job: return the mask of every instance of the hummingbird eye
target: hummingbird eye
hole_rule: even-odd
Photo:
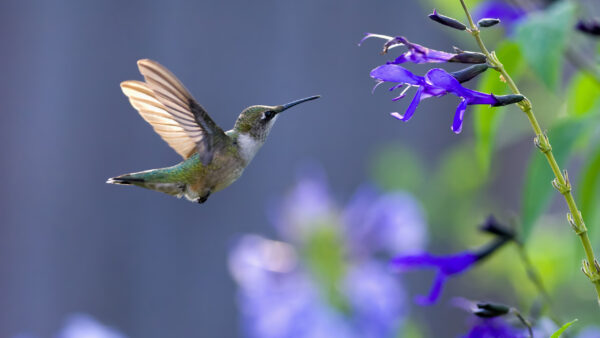
[[[264,119],[267,121],[271,119],[275,116],[275,112],[271,110],[267,110],[269,111],[264,112]]]

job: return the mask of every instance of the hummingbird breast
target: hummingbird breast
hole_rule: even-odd
[[[181,164],[188,167],[191,173],[186,188],[185,197],[191,200],[195,200],[207,194],[219,191],[230,185],[242,175],[247,163],[240,155],[237,146],[232,145],[216,150],[212,160],[208,165],[204,166],[201,162],[198,154],[194,154],[191,158]]]

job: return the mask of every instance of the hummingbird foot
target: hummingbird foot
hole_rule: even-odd
[[[206,194],[200,197],[196,200],[197,203],[202,204],[206,202],[208,198],[211,194],[211,193],[209,190]]]

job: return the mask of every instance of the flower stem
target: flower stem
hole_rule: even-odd
[[[545,156],[555,176],[552,184],[564,197],[570,212],[567,216],[568,220],[575,232],[579,237],[585,252],[587,260],[583,264],[582,270],[594,285],[597,295],[597,300],[600,305],[600,266],[595,258],[591,243],[587,234],[587,230],[572,194],[572,188],[568,178],[567,172],[561,172],[560,168],[552,152],[552,148],[548,138],[541,128],[533,112],[532,105],[528,98],[517,104],[520,108],[527,116],[535,134],[535,144]],[[489,62],[500,74],[514,94],[521,94],[517,86],[496,56],[494,52],[490,53],[485,46],[480,36],[480,32],[473,20],[464,0],[460,0],[470,25],[470,32],[475,39],[481,50],[487,57]]]

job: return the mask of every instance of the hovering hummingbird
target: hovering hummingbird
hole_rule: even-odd
[[[177,153],[183,157],[184,161],[171,167],[142,171],[109,178],[106,183],[126,185],[133,185],[162,192],[178,197],[185,196],[188,200],[204,204],[211,193],[222,190],[238,179],[265,141],[273,125],[280,113],[298,104],[321,97],[313,96],[276,106],[251,106],[243,110],[231,130],[223,131],[211,118],[206,111],[191,95],[177,78],[168,70],[157,62],[147,59],[137,61],[140,72],[146,81],[125,81],[120,84],[122,90],[132,105],[153,128]]]

